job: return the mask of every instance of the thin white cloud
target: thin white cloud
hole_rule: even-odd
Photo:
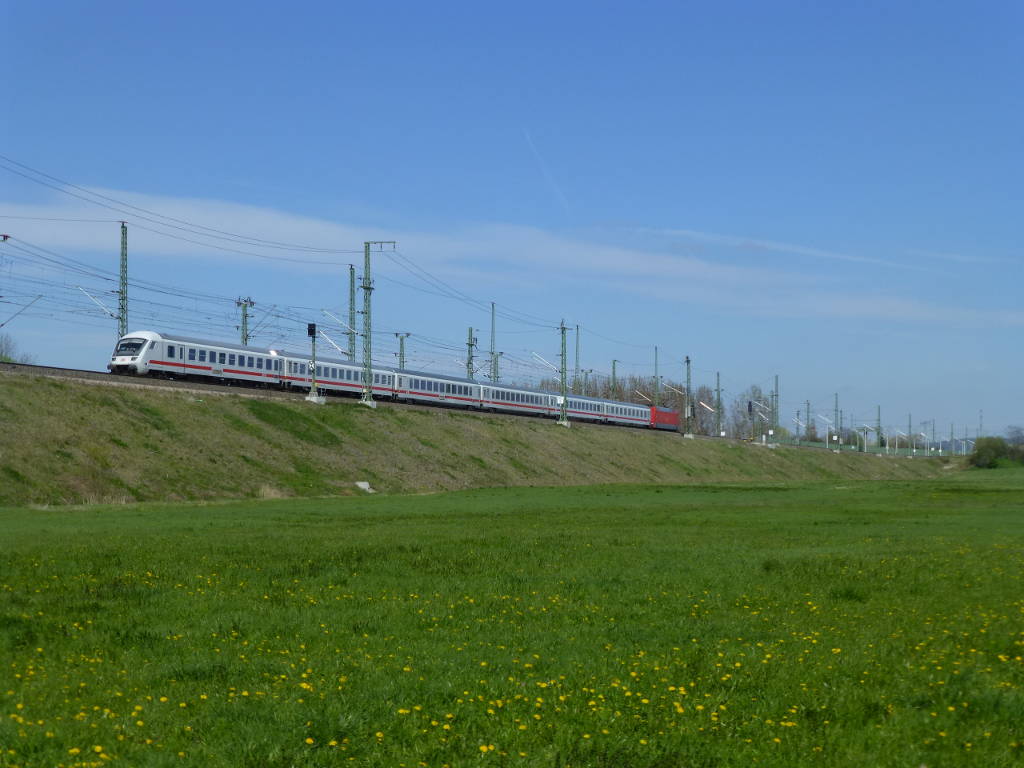
[[[221,241],[207,241],[269,256],[335,261],[335,266],[266,260],[154,234],[129,224],[129,249],[133,259],[188,264],[242,264],[268,281],[281,280],[282,273],[338,276],[339,264],[360,263],[363,240],[397,239],[401,252],[438,277],[480,298],[528,295],[539,285],[584,284],[605,296],[624,291],[637,299],[713,308],[743,316],[896,320],[973,328],[989,324],[1005,327],[1024,326],[1024,313],[1015,310],[951,308],[904,296],[858,295],[831,290],[829,280],[807,272],[730,264],[722,260],[583,240],[532,227],[484,223],[448,233],[371,228],[302,216],[273,209],[216,200],[154,196],[115,190],[96,190],[113,198],[192,223],[224,231],[246,233],[262,239],[357,251],[349,254],[296,253]],[[114,268],[119,245],[119,226],[116,222],[67,224],[28,219],[0,219],[2,230],[62,254],[110,253],[110,269]],[[864,263],[890,263],[794,245],[683,230],[670,231],[697,241]],[[0,215],[67,219],[112,218],[119,216],[77,201],[69,203],[58,197],[54,202],[35,205],[0,203]],[[380,259],[380,274],[426,289],[415,277]],[[165,230],[193,241],[205,239],[193,233]]]
[[[849,254],[796,244],[741,236],[705,232],[688,229],[643,229],[644,232],[725,246],[748,251],[757,251],[788,254],[816,259],[875,265],[915,271],[934,272],[934,269],[914,264],[908,264],[880,258]]]

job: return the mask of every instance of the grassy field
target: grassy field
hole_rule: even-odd
[[[334,399],[320,409],[303,402],[240,397],[225,387],[224,394],[125,388],[27,376],[0,375],[0,505],[54,504],[327,496],[353,494],[355,481],[368,481],[381,490],[401,493],[531,485],[582,485],[600,483],[784,482],[932,478],[947,471],[932,460],[899,460],[787,447],[771,450],[730,441],[681,439],[676,433],[576,424],[566,430],[547,420],[428,408],[381,407],[371,411],[349,399]]]
[[[0,651],[0,765],[380,766],[999,766],[1024,761],[1024,514],[1024,470],[968,471],[928,483],[742,487],[622,487],[480,490],[435,495],[0,511]]]

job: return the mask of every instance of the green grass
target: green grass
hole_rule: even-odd
[[[404,497],[1,510],[0,591],[0,765],[293,766],[920,766],[1010,766],[1024,759],[1024,668],[1024,470],[962,472],[939,481],[877,484],[516,488]]]

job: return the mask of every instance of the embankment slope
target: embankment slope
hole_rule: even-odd
[[[322,408],[296,400],[101,385],[39,377],[0,375],[0,505],[88,503],[92,502],[332,495],[352,493],[354,481],[368,481],[380,491],[404,493],[515,485],[577,485],[605,483],[765,483],[928,478],[944,472],[934,460],[893,460],[855,454],[837,455],[820,450],[781,447],[774,450],[728,441],[683,439],[677,434],[577,424],[566,430],[548,420],[498,416],[461,411],[384,405],[372,411],[349,400],[331,400]]]

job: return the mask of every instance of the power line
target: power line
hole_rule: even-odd
[[[87,202],[121,212],[118,208],[73,193],[61,187],[74,189],[82,193],[146,215],[178,224],[184,226],[178,228],[196,229],[211,233],[203,236],[237,241],[244,244],[288,250],[321,253],[362,253],[353,249],[334,249],[303,245],[247,236],[198,224],[152,211],[85,188],[26,165],[0,153],[0,159],[56,183],[51,184],[4,166],[0,165],[2,169],[47,187]],[[155,220],[158,225],[169,227],[174,226]]]

